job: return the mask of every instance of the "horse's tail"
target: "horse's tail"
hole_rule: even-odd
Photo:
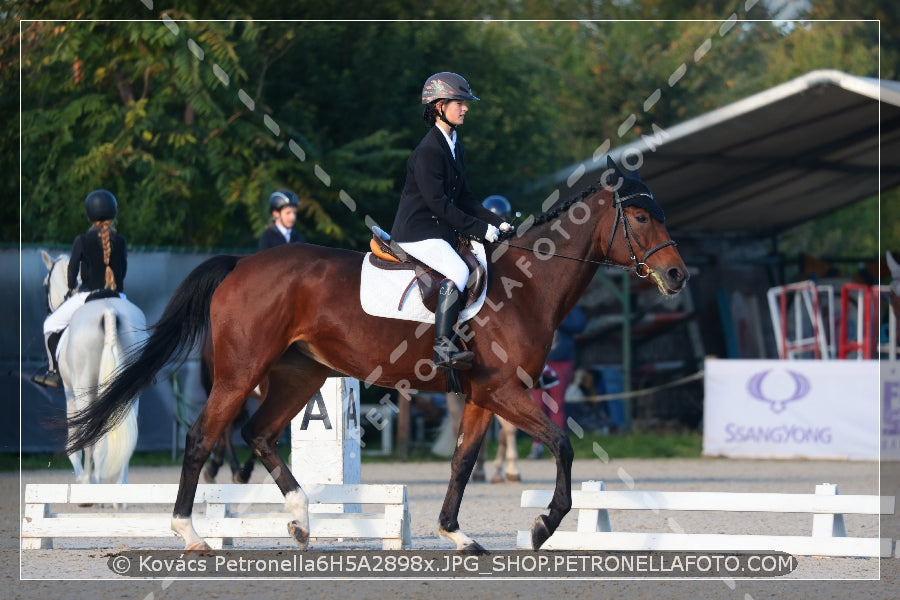
[[[121,422],[113,428],[97,443],[94,453],[95,466],[100,480],[109,483],[116,482],[124,472],[136,446],[138,436],[137,417],[137,401],[126,412]],[[118,323],[116,310],[110,307],[103,311],[104,344],[101,352],[99,368],[99,390],[101,395],[122,363],[122,351],[118,335]]]
[[[141,391],[155,383],[155,376],[167,363],[176,358],[184,358],[208,327],[211,298],[215,290],[236,265],[239,257],[222,255],[211,258],[194,269],[177,288],[159,320],[151,329],[152,333],[147,340],[128,352],[123,365],[118,369],[98,398],[83,410],[69,418],[70,434],[64,450],[69,454],[93,444],[125,418]]]

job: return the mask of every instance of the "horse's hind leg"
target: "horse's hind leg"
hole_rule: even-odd
[[[208,550],[209,546],[197,533],[192,524],[192,510],[200,473],[213,447],[225,428],[239,412],[249,390],[225,390],[224,386],[214,387],[209,399],[195,422],[186,434],[185,451],[178,491],[172,517],[172,529],[181,536],[185,543],[185,550]]]
[[[232,434],[234,423],[232,423],[227,428],[220,443],[224,444],[225,455],[228,457],[230,469],[232,473],[232,479],[233,483],[246,483],[246,480],[241,481],[241,465],[237,458],[237,455],[232,442]]]
[[[288,531],[301,549],[307,549],[309,534],[308,498],[276,449],[277,442],[287,426],[331,374],[331,369],[295,352],[289,352],[283,363],[274,367],[269,376],[269,390],[265,400],[256,412],[242,429],[242,435],[285,496],[285,505],[293,519],[288,523]]]
[[[439,533],[456,544],[459,553],[471,555],[488,554],[483,547],[460,530],[458,522],[458,514],[465,488],[477,459],[488,427],[493,416],[490,411],[469,402],[464,405],[455,452],[451,460],[451,477],[439,519]]]
[[[223,464],[224,446],[223,441],[225,433],[223,434],[223,438],[218,441],[215,446],[208,462],[203,471],[203,480],[208,483],[213,483],[222,464]]]
[[[233,474],[233,482],[236,483],[244,484],[249,482],[255,463],[256,458],[252,453],[237,473]]]

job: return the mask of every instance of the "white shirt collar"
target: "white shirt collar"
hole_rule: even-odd
[[[452,154],[455,160],[455,148],[457,137],[457,131],[453,128],[449,134],[441,127],[436,125],[435,125],[440,131],[444,136],[450,148]]]
[[[275,225],[280,232],[288,243],[290,242],[291,232],[292,230],[287,228],[280,224],[281,223],[276,222]]]

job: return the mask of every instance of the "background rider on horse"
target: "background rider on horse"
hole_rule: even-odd
[[[127,251],[125,238],[116,232],[113,225],[117,212],[117,201],[112,193],[103,189],[93,190],[85,199],[85,208],[91,227],[86,233],[78,235],[74,241],[67,273],[68,289],[67,300],[48,316],[43,327],[45,344],[48,356],[48,369],[43,373],[36,374],[32,379],[35,383],[49,387],[60,387],[61,383],[56,355],[56,351],[61,335],[69,323],[74,312],[83,305],[90,293],[104,289],[118,292],[122,298],[127,267]],[[81,285],[77,284],[80,272]]]

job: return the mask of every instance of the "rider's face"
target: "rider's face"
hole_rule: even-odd
[[[446,100],[441,103],[443,107],[438,107],[439,110],[443,110],[445,119],[455,126],[463,124],[465,116],[469,108],[465,100]]]
[[[276,212],[273,212],[276,222],[280,223],[284,227],[288,229],[292,228],[296,222],[297,210],[294,206],[286,206]]]

